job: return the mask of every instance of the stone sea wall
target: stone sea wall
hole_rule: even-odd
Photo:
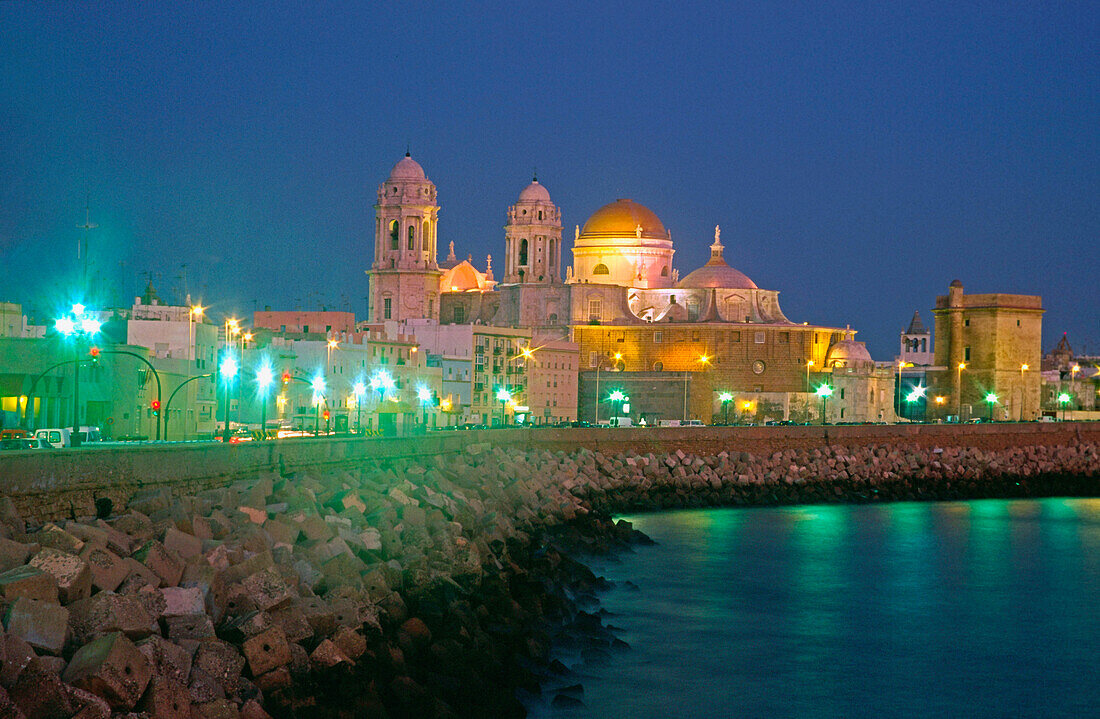
[[[669,507],[1099,493],[1100,444],[1089,442],[1069,446],[1036,445],[1003,449],[912,444],[821,445],[759,454],[744,452],[690,453],[518,450],[473,443],[454,453],[398,457],[308,469],[262,470],[228,485],[178,493],[166,487],[134,489],[125,507],[100,499],[96,515],[49,522],[27,521],[10,498],[0,498],[0,593],[4,630],[0,638],[0,717],[54,717],[244,717],[519,717],[526,713],[516,696],[537,694],[547,678],[568,676],[568,668],[553,658],[551,647],[565,642],[596,660],[622,647],[592,610],[603,582],[576,560],[585,552],[602,551],[645,540],[611,512]],[[565,691],[551,701],[568,706],[577,698]]]

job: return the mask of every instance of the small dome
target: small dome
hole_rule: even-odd
[[[654,239],[668,240],[668,233],[658,217],[648,208],[629,199],[619,199],[615,202],[605,205],[591,215],[582,228],[580,234],[581,238],[589,236],[635,237],[640,226],[642,237]]]
[[[539,184],[537,180],[533,180],[527,187],[523,189],[519,195],[518,202],[551,202],[550,195],[545,187]]]
[[[686,289],[699,288],[744,289],[758,289],[757,285],[743,273],[724,263],[720,265],[708,263],[690,273],[677,283],[677,287]]]
[[[422,167],[407,154],[393,167],[388,180],[427,180],[426,175]]]
[[[962,282],[958,279],[954,279],[950,284],[950,287],[953,287],[962,288],[963,286]]]
[[[864,343],[849,339],[838,341],[829,348],[826,358],[826,366],[832,366],[836,365],[847,366],[854,362],[873,362],[871,357]]]

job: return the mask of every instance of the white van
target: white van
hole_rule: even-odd
[[[628,417],[612,417],[609,422],[611,427],[629,427],[633,426],[632,418]]]
[[[39,429],[35,431],[34,437],[45,441],[51,446],[55,448],[65,448],[71,446],[71,428],[48,428],[44,429]]]
[[[691,419],[680,422],[680,426],[685,427],[701,427],[705,426],[701,420],[697,419]]]

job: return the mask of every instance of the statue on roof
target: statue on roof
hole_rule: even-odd
[[[636,226],[635,230],[636,238],[640,239],[642,235],[642,228],[640,224]]]

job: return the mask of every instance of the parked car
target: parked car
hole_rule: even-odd
[[[44,428],[35,431],[35,438],[41,439],[47,442],[52,448],[64,448],[72,446],[71,437],[71,428]]]

